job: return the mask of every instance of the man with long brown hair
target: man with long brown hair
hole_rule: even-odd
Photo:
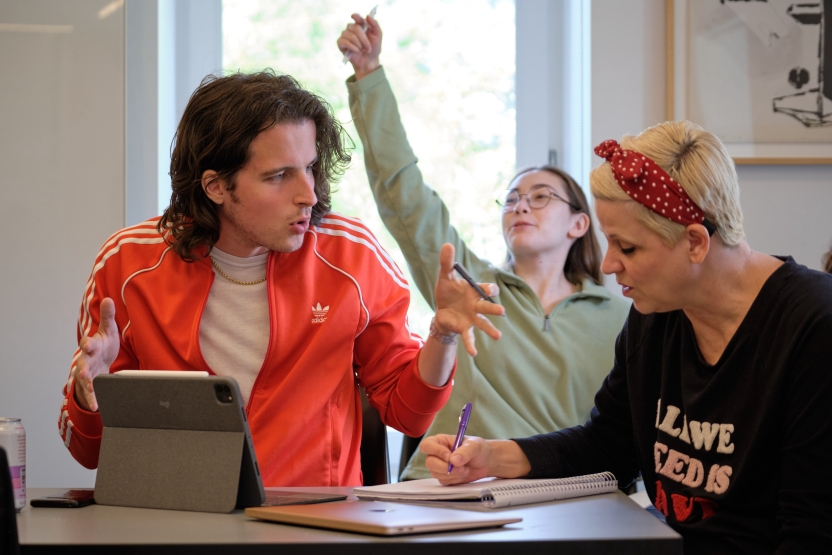
[[[423,433],[450,393],[458,333],[462,334],[467,348],[475,352],[471,327],[475,325],[496,339],[500,334],[482,314],[502,314],[502,307],[483,301],[466,283],[453,278],[453,246],[443,247],[436,291],[439,307],[427,342],[409,332],[406,319],[410,291],[400,271],[360,220],[330,212],[330,183],[340,175],[349,160],[343,132],[324,100],[301,88],[293,78],[266,72],[206,78],[190,99],[177,130],[171,162],[172,198],[163,215],[113,234],[101,249],[86,287],[78,327],[79,347],[75,354],[59,422],[61,436],[73,456],[87,468],[96,468],[102,427],[92,382],[95,375],[126,369],[203,370],[235,378],[240,386],[265,486],[360,485],[360,383],[385,423],[411,435]]]

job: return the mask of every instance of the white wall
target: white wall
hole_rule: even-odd
[[[592,146],[606,139],[620,139],[624,133],[637,134],[645,128],[665,120],[665,0],[592,0]],[[819,270],[821,257],[832,241],[832,218],[828,215],[832,204],[832,166],[738,166],[746,234],[752,249],[772,254],[791,254],[798,262]],[[600,165],[600,158],[595,157],[594,166]]]
[[[578,179],[579,184],[586,185],[586,180],[581,178],[589,171],[590,127],[590,112],[589,105],[591,74],[588,70],[591,48],[589,0],[523,0],[516,2],[516,132],[517,169],[553,162]],[[555,153],[556,160],[552,160],[550,153]]]
[[[126,205],[125,224],[134,225],[160,213],[158,183],[168,170],[164,166],[164,160],[160,155],[161,131],[159,127],[160,100],[159,55],[160,51],[159,28],[160,12],[157,0],[128,0],[125,4],[125,105]],[[175,129],[165,129],[169,141]]]
[[[27,475],[29,487],[92,486],[95,474],[73,460],[61,442],[57,426],[64,384],[77,343],[76,326],[80,301],[98,249],[109,235],[121,228],[158,214],[158,185],[161,181],[169,198],[169,148],[176,123],[189,96],[204,75],[221,68],[221,0],[12,0],[0,0],[0,190],[3,194],[0,209],[0,341],[0,416],[22,417],[27,433]]]
[[[179,120],[192,93],[207,74],[222,72],[221,0],[127,0],[125,5],[126,37],[126,169],[127,204],[126,225],[133,225],[161,213],[169,203],[171,191],[169,173],[171,143]]]
[[[91,486],[95,475],[74,462],[61,442],[57,426],[62,398],[61,392],[77,342],[75,324],[83,291],[95,256],[107,236],[123,226],[125,209],[124,178],[124,29],[122,8],[100,18],[99,11],[108,3],[101,0],[0,0],[0,234],[0,415],[22,418],[27,432],[27,477],[29,486]]]

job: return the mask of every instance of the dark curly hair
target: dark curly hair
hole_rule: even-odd
[[[348,137],[326,101],[301,87],[295,79],[287,75],[278,75],[269,69],[256,73],[237,73],[222,77],[208,75],[190,98],[176,132],[172,149],[170,171],[172,190],[170,205],[165,210],[158,224],[159,231],[165,234],[166,241],[183,260],[190,262],[202,257],[219,240],[220,226],[217,205],[207,197],[202,187],[202,175],[207,170],[214,170],[230,190],[234,190],[236,173],[248,162],[250,144],[257,135],[277,124],[311,121],[315,124],[318,161],[313,168],[317,203],[312,207],[311,223],[316,225],[331,208],[331,184],[340,179],[350,161]]]
[[[600,268],[603,259],[598,241],[595,235],[590,208],[586,196],[578,183],[565,171],[551,165],[542,165],[526,168],[520,171],[512,178],[510,182],[527,173],[537,171],[546,171],[560,177],[564,183],[568,197],[570,209],[573,214],[584,213],[588,215],[591,220],[586,234],[575,240],[568,253],[563,270],[567,280],[574,285],[581,285],[584,279],[590,279],[599,286],[603,283]],[[507,266],[513,264],[513,254],[508,250],[506,261]]]

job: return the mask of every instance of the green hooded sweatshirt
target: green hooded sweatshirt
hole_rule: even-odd
[[[436,192],[425,184],[402,125],[394,95],[382,67],[358,82],[351,76],[347,81],[350,109],[365,151],[365,164],[373,194],[383,222],[401,248],[418,289],[431,307],[435,309],[434,289],[439,269],[439,252],[444,243],[454,244],[457,259],[477,281],[497,283],[501,291],[495,300],[505,307],[506,318],[489,317],[503,335],[497,342],[475,329],[477,356],[471,357],[460,340],[457,355],[458,361],[451,398],[436,417],[426,435],[457,433],[459,411],[467,401],[474,405],[466,435],[498,439],[529,436],[582,424],[589,418],[594,396],[613,364],[614,343],[628,313],[630,303],[587,279],[580,290],[560,301],[551,313],[546,315],[534,291],[514,273],[485,261],[469,250],[449,221],[449,211]],[[404,480],[431,477],[424,465],[424,455],[417,450],[403,473]]]

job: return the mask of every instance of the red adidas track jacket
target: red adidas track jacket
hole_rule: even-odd
[[[306,233],[302,247],[294,253],[270,252],[267,265],[270,332],[266,356],[251,393],[247,414],[265,486],[345,486],[362,484],[360,466],[361,412],[358,383],[365,387],[370,401],[387,424],[413,437],[423,434],[450,394],[450,383],[438,389],[421,381],[416,362],[422,341],[407,328],[409,288],[399,269],[362,222],[333,212]],[[115,302],[117,322],[121,338],[120,351],[111,369],[163,369],[206,370],[213,373],[202,356],[198,342],[200,319],[215,275],[208,257],[189,264],[179,258],[156,229],[158,217],[111,235],[100,251],[85,289],[78,325],[78,338],[95,334],[99,324],[99,301],[108,296]],[[83,410],[74,400],[74,382],[71,371],[58,424],[62,439],[75,459],[89,469],[97,466],[102,426],[99,414]],[[81,350],[76,350],[72,369]]]

